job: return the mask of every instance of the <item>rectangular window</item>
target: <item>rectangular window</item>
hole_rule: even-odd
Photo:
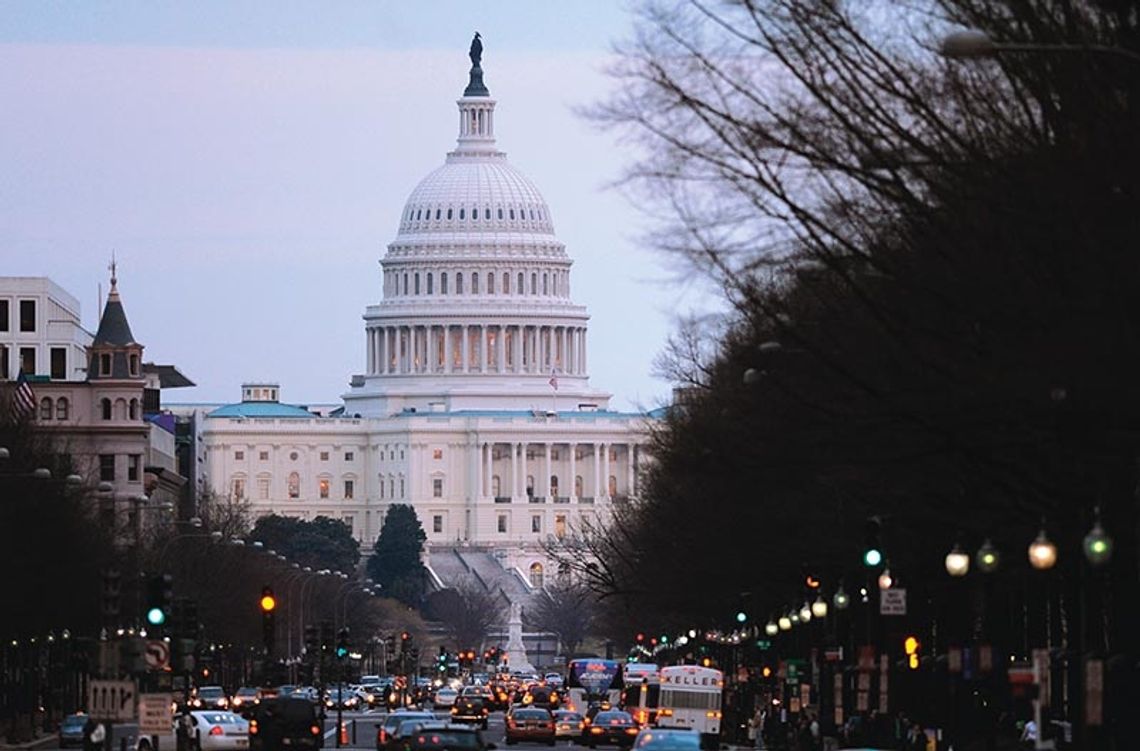
[[[259,451],[259,461],[268,461],[269,457],[269,451]]]
[[[99,370],[99,374],[103,376],[109,376],[111,372],[112,359],[110,353],[102,353],[99,360],[100,364]]]
[[[66,367],[66,349],[61,347],[52,347],[50,350],[50,377],[54,380],[64,380],[67,378]]]
[[[566,527],[567,517],[564,515],[559,515],[555,517],[555,536],[560,539],[564,537],[566,533]]]
[[[270,480],[267,478],[258,478],[258,496],[260,500],[268,500],[270,488]]]
[[[11,379],[9,368],[9,351],[7,347],[0,347],[0,379]]]
[[[26,375],[34,375],[36,372],[36,349],[33,347],[21,347],[19,351],[20,353],[20,367]]]
[[[354,531],[354,515],[342,515],[342,521],[347,528],[351,536]]]
[[[497,531],[500,533],[507,533],[507,517],[504,513],[497,516]]]
[[[128,455],[128,481],[135,482],[140,480],[141,455]]]
[[[379,497],[384,500],[385,497],[385,484],[383,478],[380,478],[379,483]]]
[[[10,330],[10,321],[9,300],[0,300],[0,332],[6,332]]]
[[[329,497],[330,483],[328,479],[319,479],[319,497],[323,499],[327,499]]]
[[[404,499],[405,495],[405,482],[402,477],[399,482],[399,497]]]
[[[560,457],[558,449],[552,447],[551,452],[551,459],[554,461],[558,461]]]
[[[443,450],[438,448],[433,450],[433,460],[442,460],[443,456]]]
[[[100,472],[100,481],[115,482],[115,456],[108,454],[99,454]]]
[[[433,497],[438,498],[443,497],[443,478],[433,478]]]
[[[433,533],[439,534],[443,532],[443,519],[441,515],[433,515]]]
[[[329,457],[329,452],[325,451],[321,451],[323,452],[320,452],[320,460],[323,461],[328,461]]]
[[[232,494],[234,499],[240,501],[245,499],[245,479],[241,478],[235,478],[233,481],[233,492]]]
[[[19,305],[20,309],[20,332],[34,332],[36,329],[36,300],[21,300]]]
[[[344,480],[344,499],[353,499],[354,495],[354,480]]]
[[[346,462],[350,462],[354,461],[354,452],[345,452],[344,459]]]
[[[534,515],[532,518],[532,533],[541,533],[542,529],[542,516]]]
[[[244,461],[244,451],[239,450],[234,452],[234,461]]]

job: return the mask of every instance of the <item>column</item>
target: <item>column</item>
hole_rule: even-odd
[[[496,338],[497,350],[497,369],[500,374],[506,371],[506,326],[499,325]]]
[[[607,444],[602,446],[602,479],[604,491],[604,495],[609,496],[609,488],[610,462],[609,458],[610,454],[610,446]]]
[[[576,495],[575,483],[576,473],[576,443],[571,441],[568,445],[569,453],[569,468],[568,489],[566,493],[567,497]]]
[[[485,494],[489,496],[493,490],[492,486],[493,464],[493,443],[488,442],[486,450],[485,493]]]
[[[451,327],[445,324],[443,328],[444,344],[444,365],[443,372],[450,374],[452,371],[452,362]]]
[[[600,496],[599,473],[600,475],[600,453],[601,445],[596,442],[593,446],[594,450],[593,483],[593,495],[596,501]]]
[[[632,497],[634,493],[634,443],[626,444],[627,454],[627,473],[626,494]]]
[[[510,470],[511,474],[509,486],[509,494],[512,499],[518,496],[519,492],[518,485],[518,466],[517,445],[513,442],[509,444],[510,458]]]
[[[583,326],[581,338],[581,373],[586,374],[588,367],[588,360],[587,353],[588,355],[587,340],[587,330]]]
[[[479,367],[478,372],[483,373],[489,372],[488,343],[488,331],[489,327],[485,325],[480,325],[480,338]]]
[[[461,327],[462,335],[462,344],[461,348],[462,360],[462,367],[461,372],[465,373],[469,373],[469,326],[465,324]]]
[[[483,464],[482,455],[483,445],[480,441],[473,445],[475,454],[473,458],[475,459],[475,471],[474,498],[477,502],[482,499],[483,473]]]
[[[366,330],[366,350],[367,354],[366,361],[366,371],[369,375],[375,372],[375,345],[376,331],[370,328]]]
[[[551,454],[552,448],[552,444],[548,442],[544,444],[545,453],[544,462],[544,471],[543,486],[545,489],[545,494],[548,503],[553,503],[553,496],[551,480],[552,468]]]
[[[517,444],[518,450],[519,466],[519,470],[517,478],[518,488],[518,493],[520,496],[525,494],[526,457],[525,456],[525,443],[521,442]]]

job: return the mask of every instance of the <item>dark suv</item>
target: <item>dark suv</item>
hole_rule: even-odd
[[[251,751],[279,751],[284,747],[308,749],[320,749],[323,745],[323,721],[319,706],[305,698],[284,697],[264,700],[258,705],[250,721],[249,737]]]
[[[450,721],[454,723],[463,723],[480,724],[483,729],[487,729],[489,712],[485,701],[482,697],[467,695],[462,695],[457,698],[450,714]]]

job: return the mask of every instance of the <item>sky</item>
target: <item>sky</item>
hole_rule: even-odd
[[[135,337],[146,346],[145,360],[174,365],[199,385],[164,395],[167,402],[238,402],[242,381],[279,381],[284,402],[309,404],[338,402],[352,374],[363,372],[365,352],[362,313],[381,298],[380,263],[408,195],[456,143],[456,104],[467,79],[469,42],[476,29],[483,36],[485,81],[497,102],[496,135],[509,160],[536,184],[549,204],[557,235],[572,258],[572,296],[590,312],[590,384],[613,393],[615,409],[651,408],[666,402],[671,387],[650,372],[679,311],[703,303],[675,284],[659,256],[640,241],[649,221],[613,184],[633,154],[579,113],[617,85],[604,72],[614,44],[632,34],[633,14],[618,0],[520,1],[195,0],[191,2],[6,0],[0,13],[0,274],[51,277],[80,300],[85,327],[97,325],[99,284],[105,296],[111,253],[117,258],[120,291]]]

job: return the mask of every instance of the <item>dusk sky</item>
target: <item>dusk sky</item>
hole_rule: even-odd
[[[649,375],[678,311],[703,304],[698,291],[675,286],[658,256],[638,241],[647,220],[611,183],[631,157],[611,135],[574,112],[605,97],[615,83],[603,74],[614,42],[630,35],[634,17],[619,2],[282,2],[5,2],[0,23],[0,243],[4,275],[49,276],[81,300],[84,325],[93,330],[112,250],[119,260],[119,285],[135,336],[146,346],[146,360],[177,365],[199,387],[168,393],[166,401],[238,401],[241,381],[267,379],[281,382],[283,400],[296,403],[335,403],[364,364],[363,308],[380,300],[380,265],[409,192],[455,146],[456,101],[466,83],[469,40],[476,29],[483,35],[485,80],[497,104],[498,147],[538,186],[549,203],[557,234],[573,260],[572,297],[590,310],[590,383],[613,393],[615,408],[653,407],[665,402],[670,385]]]

